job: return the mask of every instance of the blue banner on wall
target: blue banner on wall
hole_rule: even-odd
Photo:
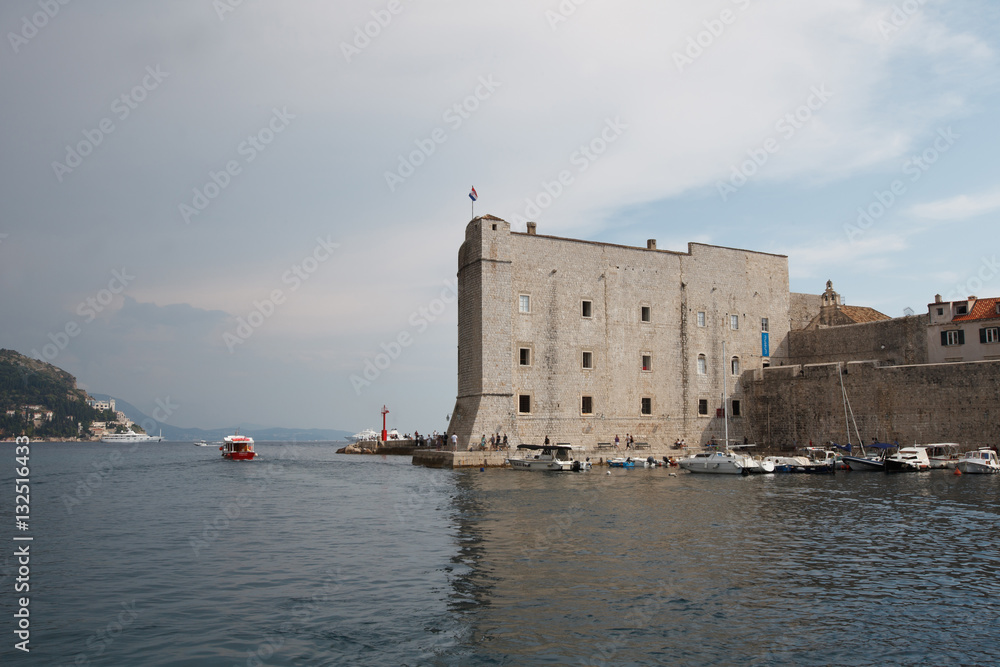
[[[762,332],[761,334],[762,356],[765,357],[769,357],[769,332]]]

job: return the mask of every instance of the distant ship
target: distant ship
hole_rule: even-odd
[[[137,433],[130,430],[124,433],[106,435],[101,438],[101,442],[108,443],[116,443],[120,444],[125,443],[160,442],[163,440],[162,435],[154,436],[142,433]]]
[[[379,433],[372,429],[366,429],[366,430],[355,434],[349,438],[350,440],[356,442],[379,440]]]

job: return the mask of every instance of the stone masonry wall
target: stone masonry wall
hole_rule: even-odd
[[[1000,403],[1000,360],[963,363],[892,366],[879,366],[870,362],[776,367],[745,373],[742,381],[747,403],[747,418],[751,439],[765,446],[819,444],[831,440],[838,443],[845,442],[845,418],[839,371],[843,369],[844,386],[862,441],[869,443],[873,437],[883,442],[916,443],[955,442],[967,447],[1000,443],[1000,425],[997,408]],[[851,443],[859,442],[851,421]]]
[[[724,374],[729,398],[742,400],[739,372],[762,367],[761,318],[768,318],[771,359],[787,354],[788,312],[787,257],[691,243],[685,253],[510,232],[507,222],[488,216],[471,221],[459,257],[459,392],[450,430],[458,433],[460,449],[497,429],[507,433],[513,444],[551,440],[592,448],[627,433],[658,448],[683,437],[692,445],[723,434],[723,420],[715,415],[722,402]],[[730,418],[730,438],[741,439],[744,434],[742,415]],[[519,296],[530,297],[529,313],[519,312]],[[519,412],[519,396],[531,401],[530,412]],[[592,414],[581,412],[584,396],[592,399]],[[651,399],[651,414],[641,414],[642,398]],[[583,368],[583,352],[590,352],[594,367]],[[709,414],[699,415],[699,399],[707,402]],[[521,365],[520,349],[528,350],[528,364]],[[642,356],[651,357],[650,369],[642,369]],[[642,321],[642,307],[649,308],[650,322]],[[730,328],[730,315],[738,316],[738,329]],[[590,316],[583,316],[583,302],[590,302]],[[698,355],[704,355],[704,372],[699,372]],[[698,312],[705,313],[704,327],[698,325]],[[738,359],[737,374],[732,374],[732,358]]]
[[[888,366],[928,363],[927,336],[928,315],[920,315],[873,322],[790,332],[788,356],[785,363],[800,364],[858,361],[877,361]]]

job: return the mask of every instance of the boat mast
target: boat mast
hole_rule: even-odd
[[[845,416],[845,433],[847,441],[846,445],[850,446],[850,433],[848,417],[846,390],[843,381],[843,373],[841,369],[841,363],[838,361],[838,373],[842,390],[842,394]],[[861,454],[864,454],[863,450]]]
[[[722,401],[724,422],[725,444],[726,451],[729,451],[728,428],[727,381],[726,380],[726,358],[725,343],[723,340],[722,345],[723,377],[723,386]]]

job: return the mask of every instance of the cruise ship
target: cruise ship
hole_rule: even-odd
[[[136,433],[129,430],[124,433],[106,435],[101,438],[101,442],[108,443],[120,443],[118,444],[129,443],[158,442],[163,441],[162,434],[158,436],[153,436],[143,433]]]

